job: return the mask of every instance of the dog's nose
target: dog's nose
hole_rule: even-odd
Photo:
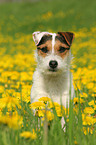
[[[58,66],[58,62],[54,60],[52,60],[49,62],[49,66],[53,69],[57,67]]]

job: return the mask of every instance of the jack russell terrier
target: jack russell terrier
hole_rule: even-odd
[[[74,88],[72,82],[72,75],[70,71],[70,62],[72,58],[70,47],[71,47],[73,39],[74,39],[74,34],[70,32],[58,32],[58,33],[40,32],[39,31],[33,33],[33,39],[37,47],[35,54],[37,62],[37,66],[36,70],[33,75],[33,85],[31,91],[31,101],[33,102],[38,101],[39,98],[43,97],[47,97],[51,98],[52,101],[61,104],[65,107],[68,107],[69,105],[70,95],[72,99],[74,96]]]

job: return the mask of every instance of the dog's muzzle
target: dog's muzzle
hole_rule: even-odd
[[[54,72],[54,70],[55,72],[58,65],[58,62],[55,60],[51,60],[49,63],[50,69],[49,70]]]

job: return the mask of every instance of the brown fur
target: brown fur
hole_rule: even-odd
[[[38,49],[38,55],[41,55],[42,57],[46,57],[48,54],[49,53],[52,51],[52,40],[50,40],[46,41],[43,45],[42,43],[39,47],[41,49]],[[68,55],[69,50],[66,49],[64,52],[60,53],[59,50],[61,46],[67,48],[68,48],[70,47],[65,44],[61,42],[57,39],[55,42],[54,48],[55,54],[61,56],[63,60],[65,56]],[[42,52],[42,50],[40,50],[44,47],[47,47],[48,52],[46,53]]]
[[[46,57],[48,54],[52,49],[52,40],[47,40],[49,41],[45,41],[47,42],[43,44],[38,47],[40,48],[38,51],[38,55],[41,55],[42,57]],[[40,49],[44,48],[43,47],[47,47],[48,53],[41,52],[43,51],[41,50]]]
[[[66,49],[64,52],[60,53],[59,50],[61,46],[67,48],[69,48],[69,46],[67,46],[67,45],[63,43],[58,40],[57,39],[54,47],[54,49],[57,55],[61,56],[63,58],[66,56],[64,55],[68,55],[69,50]]]

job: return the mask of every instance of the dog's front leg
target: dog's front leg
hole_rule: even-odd
[[[50,97],[48,95],[42,88],[38,87],[32,86],[31,93],[31,102],[36,102],[42,97]]]

